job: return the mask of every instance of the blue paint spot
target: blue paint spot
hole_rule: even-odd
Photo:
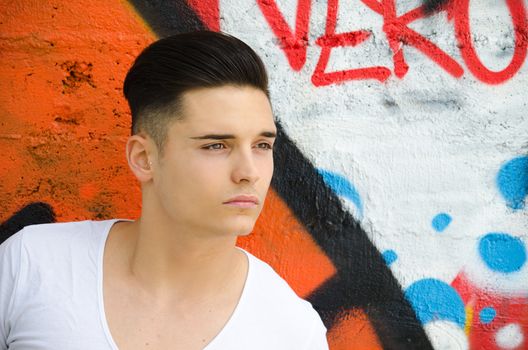
[[[387,265],[391,265],[394,261],[396,261],[398,257],[395,251],[391,250],[385,250],[382,254],[383,257]]]
[[[433,218],[432,223],[433,228],[438,232],[440,232],[444,231],[451,222],[452,220],[451,216],[445,213],[440,213]]]
[[[438,279],[423,279],[416,282],[409,286],[405,292],[405,296],[412,306],[418,318],[422,324],[437,320],[445,320],[455,322],[459,327],[463,328],[465,323],[465,310],[463,302],[461,298],[455,289],[449,285],[439,280]]]
[[[521,156],[513,159],[504,164],[499,171],[497,178],[497,185],[500,192],[507,202],[507,206],[513,209],[522,209],[525,205],[525,198],[528,193],[528,156]]]
[[[480,240],[478,249],[481,257],[488,267],[493,270],[504,273],[509,273],[520,270],[526,261],[526,249],[524,243],[518,238],[505,233],[499,233],[489,233],[482,237]]]
[[[480,322],[484,324],[488,324],[492,322],[496,315],[496,311],[494,308],[490,307],[487,307],[480,310],[479,316]]]
[[[321,169],[317,169],[324,181],[335,193],[348,199],[356,206],[360,219],[363,215],[363,207],[361,199],[355,187],[344,177],[336,173]]]

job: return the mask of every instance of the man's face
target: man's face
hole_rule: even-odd
[[[163,156],[154,174],[153,183],[158,197],[163,208],[172,221],[187,228],[196,229],[197,233],[228,235],[240,235],[250,233],[263,206],[273,173],[273,155],[272,148],[276,131],[270,104],[265,94],[260,90],[250,87],[223,86],[215,88],[205,88],[188,92],[183,95],[183,119],[170,124]],[[246,202],[227,202],[240,195],[254,196],[258,203],[254,204]]]

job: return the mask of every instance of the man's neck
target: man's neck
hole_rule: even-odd
[[[203,301],[216,295],[223,290],[228,294],[237,293],[229,290],[237,285],[243,285],[247,271],[247,259],[244,253],[235,247],[236,237],[229,236],[217,237],[196,233],[187,228],[175,225],[162,220],[142,216],[139,220],[131,223],[123,223],[115,224],[111,232],[114,242],[113,249],[117,252],[116,261],[122,276],[161,303],[184,302],[194,303]]]

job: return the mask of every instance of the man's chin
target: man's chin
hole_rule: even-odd
[[[237,236],[245,236],[250,234],[253,230],[255,224],[255,220],[250,220],[248,217],[247,222],[237,222],[236,225],[232,225],[232,229],[229,231],[232,232]]]

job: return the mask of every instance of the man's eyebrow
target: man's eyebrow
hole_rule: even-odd
[[[236,139],[235,135],[231,134],[209,134],[201,136],[189,137],[192,139],[196,139],[200,140],[207,139],[219,140],[230,139]],[[271,138],[276,138],[276,132],[268,131],[264,131],[259,134],[259,136],[261,136]]]

